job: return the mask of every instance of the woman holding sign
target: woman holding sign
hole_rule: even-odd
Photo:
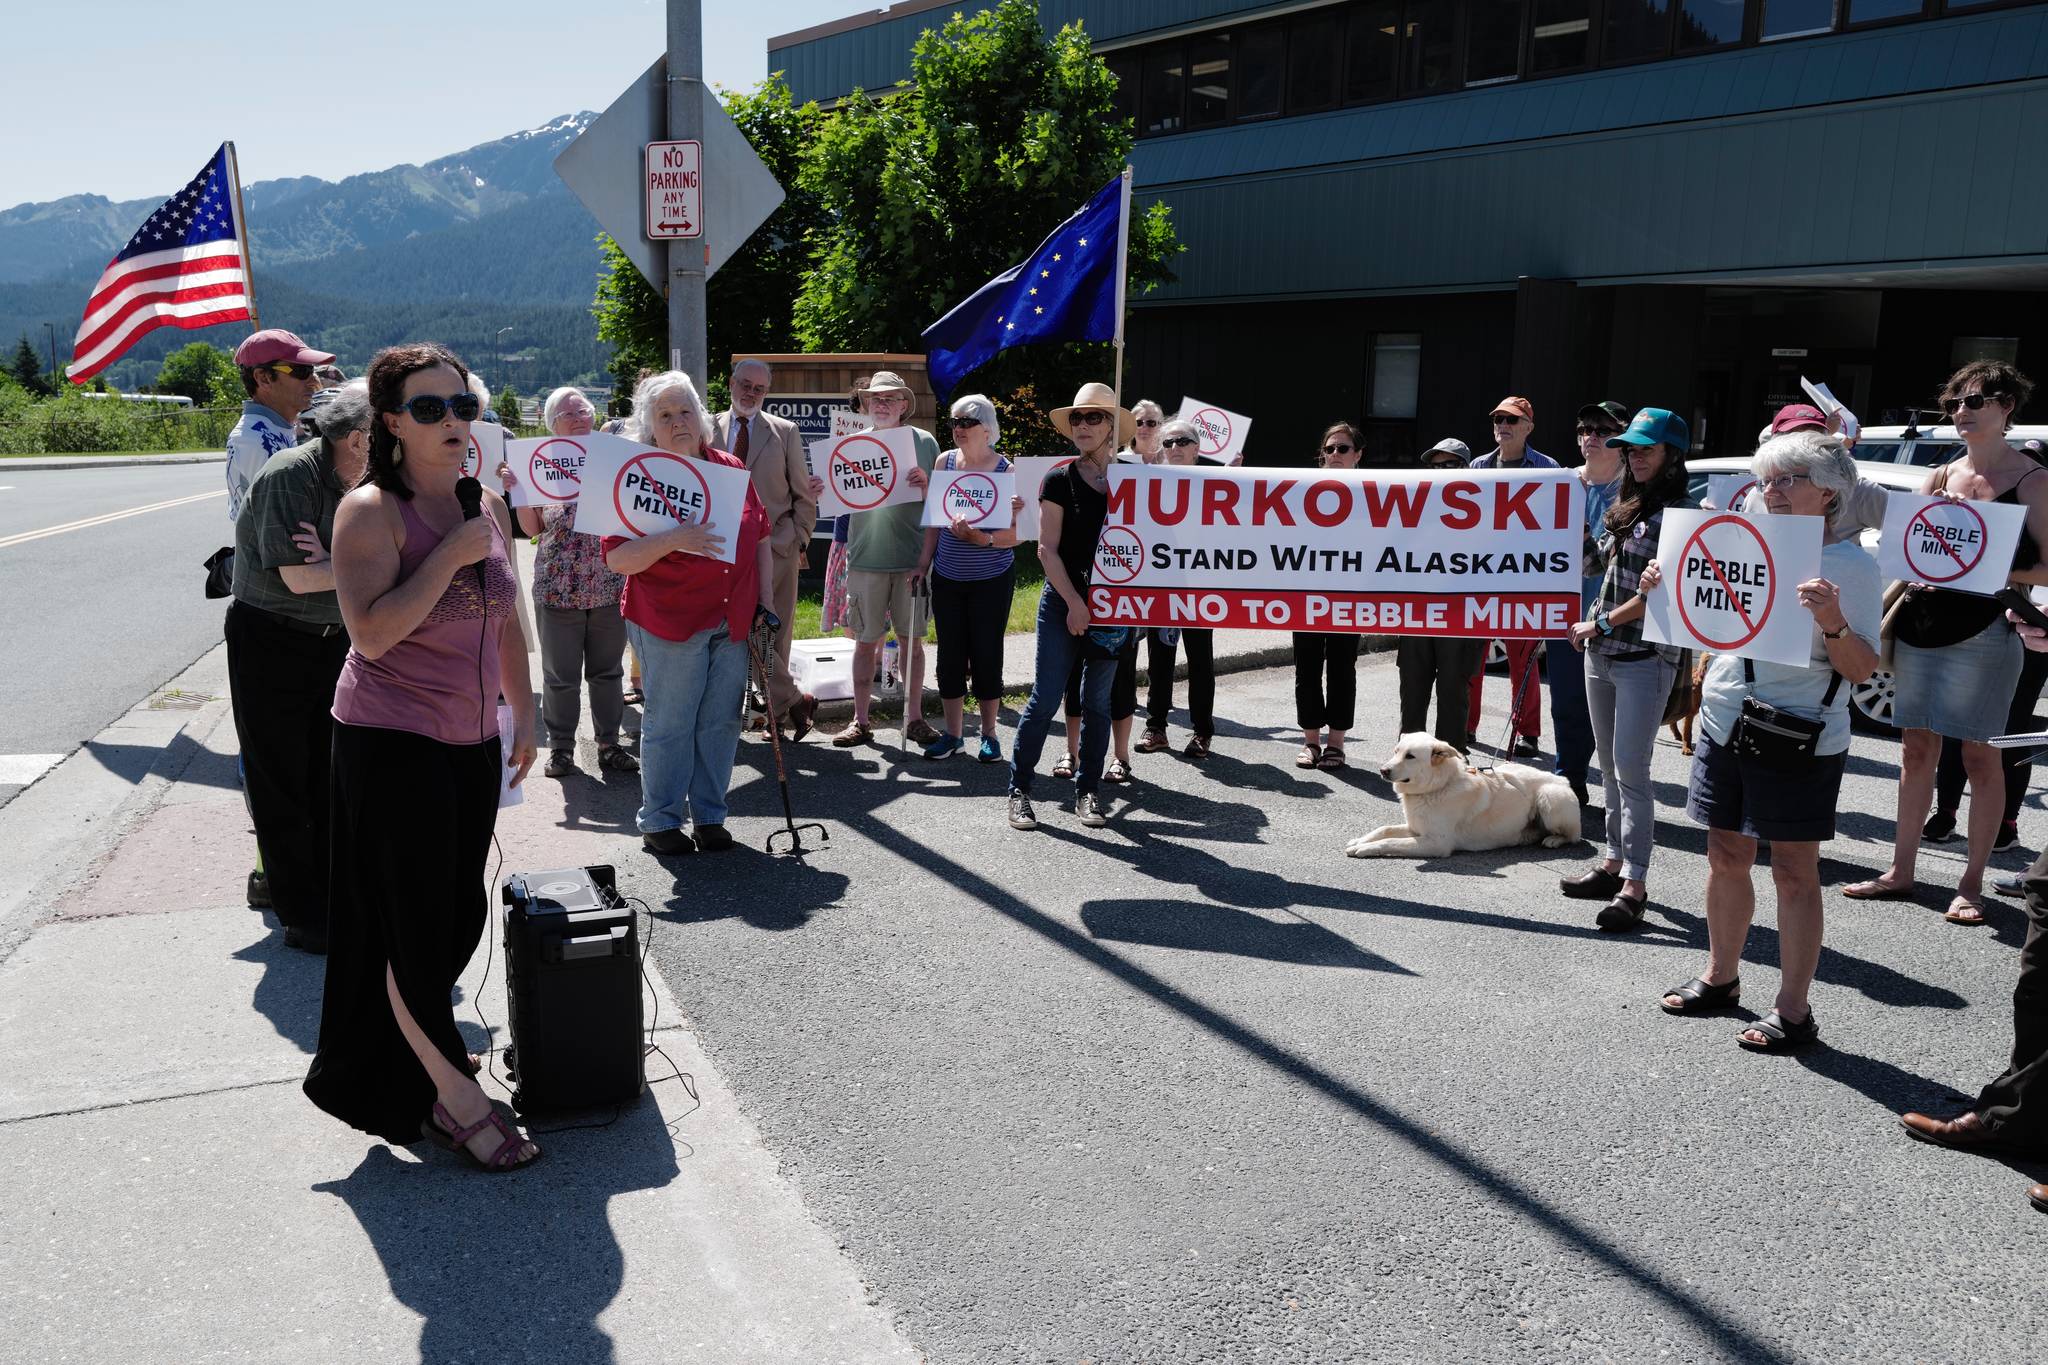
[[[1213,708],[1216,685],[1213,650],[1213,628],[1154,628],[1146,631],[1149,678],[1146,731],[1137,751],[1149,753],[1168,750],[1167,726],[1172,706],[1177,651],[1184,645],[1189,667],[1187,701],[1192,735],[1183,751],[1185,757],[1198,760],[1208,757],[1214,733]],[[1160,427],[1158,438],[1165,465],[1191,466],[1206,462],[1198,456],[1199,439],[1192,424],[1174,418]],[[1133,408],[1134,413],[1142,412],[1142,404]]]
[[[607,536],[602,541],[606,565],[626,578],[622,611],[636,656],[642,663],[646,701],[641,739],[642,799],[636,820],[646,848],[660,856],[729,849],[734,841],[725,827],[728,788],[741,726],[741,708],[748,668],[748,631],[758,621],[774,630],[772,559],[768,513],[748,480],[732,562],[721,561],[724,539],[704,526],[686,523],[639,538]],[[674,455],[745,470],[741,460],[709,447],[710,419],[690,377],[672,370],[644,379],[635,390],[630,437]]]
[[[1851,505],[1858,472],[1844,443],[1823,433],[1808,430],[1769,439],[1754,457],[1755,493],[1767,514],[1826,518],[1819,577],[1797,585],[1798,600],[1813,617],[1810,661],[1803,667],[1717,655],[1703,677],[1697,744],[1688,787],[1688,814],[1709,828],[1706,899],[1710,959],[1701,975],[1663,995],[1661,1007],[1670,1014],[1696,1014],[1737,1004],[1741,957],[1755,909],[1752,870],[1760,839],[1770,842],[1770,876],[1776,892],[1781,982],[1771,1012],[1741,1031],[1736,1041],[1753,1051],[1780,1051],[1812,1042],[1819,1034],[1807,996],[1822,947],[1821,844],[1834,836],[1838,797],[1851,737],[1847,688],[1874,674],[1882,615],[1880,575],[1875,560],[1856,543],[1860,528]],[[1643,587],[1657,590],[1657,563],[1644,569]]]
[[[926,528],[918,572],[930,575],[932,605],[937,631],[937,676],[946,732],[923,750],[927,759],[946,759],[964,748],[964,705],[970,661],[981,723],[977,758],[984,763],[1000,762],[1002,754],[996,735],[1002,691],[1003,647],[1014,582],[1013,547],[1017,541],[1013,526],[997,531],[979,530],[961,515],[947,528]],[[996,412],[988,397],[972,393],[953,402],[948,421],[957,447],[940,455],[936,471],[1007,472],[1010,463],[993,449],[1001,431]]]
[[[1972,794],[1967,863],[1945,916],[1953,924],[1982,925],[1982,882],[2004,807],[2004,775],[1999,752],[1986,742],[2002,730],[2021,670],[2021,647],[1997,602],[1989,597],[1912,584],[1894,609],[1894,723],[1904,731],[1894,856],[1883,876],[1843,887],[1851,899],[1909,899],[1913,896],[1918,850],[1932,797],[1943,737],[1962,741],[1962,758]],[[2005,440],[2015,409],[2027,402],[2033,385],[2006,362],[1983,360],[1964,365],[1945,385],[1939,401],[1966,446],[1964,456],[1931,472],[1920,492],[1945,498],[2021,505],[2027,513],[2008,580],[2016,584],[2048,584],[2038,546],[2048,542],[2048,480],[2037,462]]]
[[[1625,431],[1605,443],[1625,453],[1621,490],[1605,515],[1600,548],[1606,567],[1593,615],[1571,628],[1571,644],[1586,653],[1586,694],[1604,786],[1607,857],[1586,874],[1561,880],[1562,891],[1568,898],[1606,901],[1595,922],[1607,932],[1635,929],[1647,908],[1646,876],[1654,840],[1654,803],[1649,771],[1657,731],[1678,671],[1687,665],[1687,650],[1645,640],[1642,629],[1646,606],[1642,576],[1655,563],[1665,510],[1689,505],[1685,457],[1691,442],[1686,422],[1668,409],[1646,408],[1638,412]]]
[[[1292,632],[1297,720],[1305,741],[1295,760],[1295,767],[1336,771],[1346,767],[1345,739],[1355,720],[1356,661],[1360,639],[1359,634]],[[1340,422],[1327,427],[1312,464],[1324,468],[1357,469],[1362,453],[1362,434],[1350,423]]]
[[[1085,595],[1092,579],[1097,545],[1108,510],[1108,467],[1120,442],[1130,440],[1134,418],[1105,383],[1084,384],[1070,406],[1051,410],[1049,420],[1074,446],[1073,462],[1048,474],[1041,488],[1039,557],[1046,576],[1038,614],[1035,680],[1014,744],[1007,818],[1013,828],[1028,830],[1038,826],[1030,797],[1035,766],[1055,713],[1061,708],[1068,677],[1080,666],[1083,715],[1076,806],[1082,824],[1098,828],[1108,823],[1108,806],[1097,790],[1110,736],[1110,695],[1119,657],[1134,640],[1134,632],[1124,628],[1090,627],[1091,610]]]

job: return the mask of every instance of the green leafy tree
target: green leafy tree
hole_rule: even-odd
[[[239,375],[229,354],[206,341],[193,341],[168,355],[161,364],[153,384],[152,392],[189,398],[197,406],[217,406],[223,393],[233,394],[238,405],[241,393]]]
[[[520,413],[520,398],[512,383],[508,381],[495,392],[493,405],[504,425],[515,428],[519,425]]]
[[[53,390],[41,367],[41,363],[32,344],[25,333],[20,338],[16,353],[9,367],[12,377],[24,389],[37,397],[49,397]]]
[[[666,352],[666,305],[662,295],[649,285],[630,259],[607,233],[597,236],[602,265],[592,306],[599,339],[613,348],[610,366],[616,392],[629,395],[638,372],[662,365]]]

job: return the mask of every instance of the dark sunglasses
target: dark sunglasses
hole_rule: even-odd
[[[1603,426],[1583,423],[1576,426],[1575,434],[1582,437],[1587,436],[1596,436],[1604,438],[1619,435],[1624,428],[1612,426]]]
[[[1464,462],[1452,458],[1426,461],[1425,468],[1442,470],[1463,469],[1467,467]]]
[[[474,394],[465,392],[447,397],[428,395],[417,396],[401,404],[401,409],[406,412],[419,424],[428,425],[440,422],[450,412],[460,421],[475,421],[481,412],[481,402]]]
[[[1352,445],[1347,443],[1332,443],[1323,445],[1321,449],[1323,454],[1350,453],[1356,448]]]
[[[1162,448],[1176,448],[1186,446],[1192,446],[1197,444],[1196,438],[1188,437],[1176,437],[1172,438],[1166,438],[1161,441]]]
[[[1090,426],[1104,423],[1109,420],[1107,413],[1096,410],[1075,411],[1070,416],[1070,423],[1075,425]]]
[[[1954,398],[1944,398],[1939,406],[1944,413],[1951,415],[1964,408],[1974,411],[1980,410],[1989,402],[1996,401],[1999,396],[1976,393]]]
[[[982,423],[980,419],[972,417],[956,417],[949,419],[949,426],[954,429],[963,429],[979,427]]]
[[[315,367],[307,364],[284,362],[274,362],[254,368],[266,371],[280,378],[288,376],[297,380],[304,381],[314,377]]]
[[[1136,426],[1143,428],[1151,428],[1160,426],[1161,422],[1156,419],[1141,419],[1136,419]]]
[[[1518,415],[1503,413],[1492,414],[1491,421],[1494,426],[1513,426],[1524,420]]]

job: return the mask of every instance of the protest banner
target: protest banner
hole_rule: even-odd
[[[866,415],[854,409],[850,405],[831,409],[828,436],[835,438],[846,436],[868,429],[871,424]]]
[[[1646,597],[1645,639],[1692,649],[1802,667],[1810,662],[1814,618],[1797,600],[1797,584],[1819,576],[1824,518],[1807,516],[1740,514],[1671,508],[1664,513],[1657,554],[1664,581]]]
[[[1019,542],[1038,540],[1040,532],[1040,492],[1045,478],[1052,470],[1071,462],[1073,455],[1011,458],[1015,492],[1023,498],[1024,505],[1014,519]]]
[[[1710,474],[1708,495],[1704,505],[1711,510],[1728,511],[1743,511],[1746,504],[1746,500],[1754,489],[1756,480],[1753,475],[1746,473]]]
[[[495,470],[503,459],[508,432],[500,425],[479,420],[471,423],[469,441],[461,472],[467,476],[489,481],[493,487],[497,486]]]
[[[1251,419],[1185,395],[1176,419],[1189,422],[1195,429],[1198,439],[1197,450],[1200,456],[1229,464],[1241,456]]]
[[[615,437],[612,443],[593,445],[585,461],[577,504],[576,531],[583,534],[645,537],[685,524],[700,524],[722,537],[725,543],[715,557],[728,564],[735,561],[738,532],[751,479],[746,470],[671,453]]]
[[[1579,556],[1583,498],[1574,473],[1568,470],[1468,471],[1447,478],[1418,471],[1361,470],[1285,471],[1111,465],[1109,517],[1098,545],[1089,602],[1098,623],[1516,639],[1558,638],[1579,618]]]
[[[578,498],[583,467],[591,450],[615,447],[639,448],[635,443],[617,436],[596,432],[574,437],[523,438],[506,442],[504,460],[515,481],[508,500],[516,507],[567,505]]]
[[[950,528],[956,516],[964,517],[974,528],[992,532],[1008,528],[1012,520],[1011,500],[1016,490],[1015,474],[1008,472],[963,470],[933,470],[926,492],[922,523],[926,527]]]
[[[1979,501],[1956,501],[1937,496],[1894,492],[1889,497],[1881,533],[1879,567],[1885,577],[1983,595],[1992,594],[2007,584],[2025,515],[2023,506]]]
[[[898,427],[879,431],[867,430],[811,443],[808,449],[812,473],[826,485],[818,503],[819,516],[831,517],[920,501],[923,495],[904,475],[916,466],[914,439],[909,428]]]

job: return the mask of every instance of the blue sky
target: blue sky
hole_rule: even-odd
[[[94,4],[9,5],[5,133],[0,135],[0,208],[91,191],[119,200],[166,194],[184,183],[222,140],[235,140],[245,182],[302,174],[331,179],[445,155],[582,109],[601,110],[666,46],[663,0],[336,0],[312,4],[153,0],[101,0]],[[766,38],[880,7],[877,0],[703,0],[706,76],[714,85],[747,86],[766,76]]]

